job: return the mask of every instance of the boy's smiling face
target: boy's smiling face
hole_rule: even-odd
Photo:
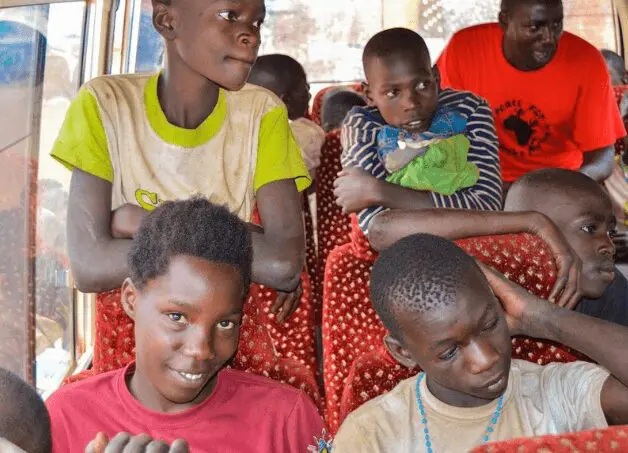
[[[385,339],[393,356],[401,363],[408,365],[418,364],[426,373],[429,389],[436,397],[447,404],[460,407],[474,407],[486,404],[500,396],[507,389],[511,359],[511,347],[510,334],[501,305],[492,292],[485,277],[479,269],[474,269],[458,292],[455,305],[436,308],[421,314],[415,313],[397,313],[396,318],[403,336],[402,343],[389,336]]]
[[[136,351],[136,370],[130,382],[130,390],[142,404],[153,410],[164,412],[177,412],[204,401],[212,392],[216,384],[217,374],[235,354],[238,344],[244,294],[242,279],[238,270],[227,264],[209,262],[203,259],[189,256],[176,256],[171,260],[167,273],[150,281],[139,291],[129,279],[125,282],[122,291],[122,299],[126,311],[135,321]]]
[[[155,27],[166,40],[169,52],[168,58],[176,58],[200,75],[222,87],[229,90],[239,90],[244,86],[257,55],[260,44],[260,28],[265,17],[264,0],[171,0],[167,3],[155,2],[153,16]]]
[[[368,59],[365,69],[367,81],[365,85],[365,93],[370,105],[377,107],[385,121],[392,126],[419,133],[428,130],[438,103],[438,84],[432,69],[429,56],[426,52],[420,52],[413,58],[405,54],[393,55],[385,58],[374,56]]]

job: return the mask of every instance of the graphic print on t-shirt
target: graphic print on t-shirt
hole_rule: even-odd
[[[536,106],[528,103],[522,100],[513,99],[505,102],[495,109],[495,119],[496,123],[501,124],[510,140],[500,140],[500,150],[517,157],[530,156],[540,151],[543,143],[547,141],[550,136],[550,128],[547,122],[545,114]]]

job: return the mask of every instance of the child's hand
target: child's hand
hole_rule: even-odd
[[[176,440],[170,445],[162,441],[156,440],[145,434],[133,436],[127,433],[119,433],[113,439],[109,440],[106,434],[101,432],[90,442],[86,448],[85,453],[189,453],[188,445],[184,440],[180,439]]]
[[[124,204],[112,212],[111,221],[111,230],[113,238],[118,239],[132,239],[138,230],[142,219],[148,214],[145,210],[138,206],[130,204]]]
[[[512,336],[521,334],[534,336],[532,319],[538,319],[539,313],[551,308],[550,304],[528,292],[522,287],[508,280],[501,274],[492,268],[478,261],[476,261],[482,270],[495,295],[500,301],[505,312],[507,322]]]
[[[562,307],[573,309],[578,303],[582,295],[581,293],[580,280],[582,269],[582,263],[579,257],[571,247],[563,235],[553,222],[549,220],[538,226],[538,228],[534,233],[546,242],[549,246],[554,256],[558,271],[556,281],[548,300]],[[562,292],[559,300],[555,299]]]
[[[281,324],[287,320],[298,308],[303,291],[301,280],[298,286],[294,291],[289,293],[277,291],[277,297],[270,310],[272,314],[277,314],[276,321]]]
[[[341,171],[334,183],[334,193],[336,197],[336,202],[343,210],[343,214],[348,214],[355,213],[375,205],[376,194],[379,180],[360,168],[352,167]]]

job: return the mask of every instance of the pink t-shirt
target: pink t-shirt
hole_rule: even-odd
[[[61,388],[46,401],[52,423],[53,453],[83,453],[88,443],[101,431],[105,432],[111,437],[120,432],[135,434],[145,433],[170,442],[182,437],[189,443],[191,453],[217,452],[226,453],[285,453],[306,452],[315,439],[322,436],[323,422],[314,405],[306,395],[298,390],[266,378],[226,368],[220,372],[214,393],[201,404],[185,411],[173,414],[158,413],[144,407],[132,396],[125,383],[125,375],[132,370],[133,363],[125,368],[104,374]]]

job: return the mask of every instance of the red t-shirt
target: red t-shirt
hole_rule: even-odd
[[[556,55],[549,64],[539,70],[527,72],[518,70],[508,63],[502,52],[503,32],[498,24],[485,24],[464,29],[455,34],[438,61],[443,87],[470,91],[487,99],[493,110],[499,139],[502,176],[504,181],[511,182],[528,172],[539,168],[556,167],[577,170],[583,165],[583,152],[610,146],[626,134],[615,100],[606,66],[600,52],[581,38],[566,32],[561,37]]]
[[[48,399],[47,403],[52,425],[53,453],[83,453],[88,443],[101,431],[105,432],[111,437],[120,432],[135,434],[146,433],[154,437],[171,442],[178,438],[183,438],[189,443],[191,453],[283,453],[306,452],[315,439],[322,436],[323,422],[311,400],[301,391],[266,378],[226,368],[220,372],[216,386],[211,396],[199,405],[179,413],[171,414],[158,413],[144,407],[132,396],[125,382],[125,375],[134,367],[133,363],[126,368],[102,374],[61,388]]]

